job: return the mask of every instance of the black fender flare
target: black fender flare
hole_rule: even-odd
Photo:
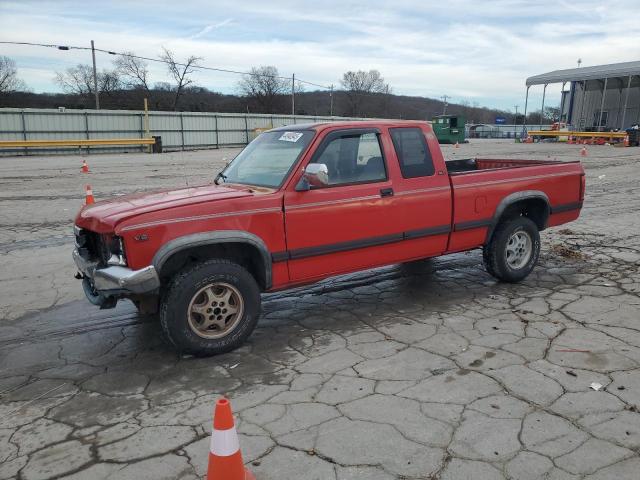
[[[153,258],[152,263],[158,274],[166,262],[170,257],[179,252],[195,247],[229,243],[244,243],[256,248],[260,252],[265,274],[265,290],[270,289],[272,284],[272,257],[264,241],[259,237],[251,233],[245,231],[229,230],[219,230],[221,231],[203,232],[179,237],[164,244],[156,253]]]
[[[546,206],[544,214],[544,225],[545,227],[551,211],[550,203],[548,197],[544,192],[536,190],[527,190],[511,193],[502,199],[496,208],[490,225],[486,233],[485,244],[488,243],[492,236],[494,231],[507,208],[520,201],[532,199],[543,200]]]

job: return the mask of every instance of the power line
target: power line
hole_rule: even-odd
[[[0,44],[24,45],[33,46],[38,46],[56,48],[60,50],[68,50],[73,47],[50,44],[46,44],[27,42],[2,41],[0,41]]]
[[[249,72],[199,65],[189,65],[179,62],[172,63],[179,66],[211,71],[235,74],[253,76],[258,76],[272,78],[277,78],[292,81],[292,77],[278,75],[262,74],[253,72]],[[1,44],[36,46],[52,48],[65,51],[72,50],[93,50],[89,47],[65,45],[61,45],[27,42],[0,41]],[[96,48],[95,51],[111,55],[128,57],[158,63],[170,64],[171,62],[161,59],[114,51]],[[296,82],[314,86],[328,90],[332,87],[304,80],[297,78]]]

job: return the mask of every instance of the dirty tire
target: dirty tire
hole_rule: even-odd
[[[491,243],[487,243],[489,244],[484,245],[482,250],[483,256],[483,260],[485,268],[490,275],[496,277],[496,274],[490,261],[490,255],[489,257],[490,247]]]
[[[506,220],[500,223],[494,232],[490,241],[483,249],[483,258],[486,270],[493,276],[502,281],[512,283],[518,282],[526,278],[536,265],[539,257],[540,247],[540,240],[538,228],[534,222],[525,217],[518,217]],[[519,235],[529,239],[531,243],[530,248],[530,254],[523,264],[514,266],[507,261],[507,252],[510,239]]]
[[[252,275],[240,265],[221,259],[215,259],[187,267],[172,278],[166,290],[162,296],[160,308],[160,322],[164,337],[179,352],[200,356],[210,356],[230,351],[241,346],[250,335],[255,327],[259,318],[261,305],[260,289]],[[242,295],[243,313],[235,327],[224,336],[215,339],[203,337],[195,333],[190,325],[189,318],[190,305],[197,292],[208,285],[218,282],[230,285]]]

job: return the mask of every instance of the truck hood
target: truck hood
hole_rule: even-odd
[[[248,187],[232,186],[206,185],[186,188],[147,192],[116,197],[98,202],[94,204],[83,207],[78,214],[75,221],[79,227],[100,233],[109,233],[113,232],[117,224],[124,220],[141,214],[198,203],[240,198],[254,195]]]

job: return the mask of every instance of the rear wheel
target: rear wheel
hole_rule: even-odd
[[[160,318],[163,331],[167,339],[174,347],[182,352],[203,356],[211,355],[227,352],[240,346],[253,331],[260,315],[260,290],[253,276],[241,266],[225,260],[217,259],[192,266],[177,274],[170,283],[161,301]]]
[[[494,270],[490,261],[489,251],[489,247],[492,243],[489,243],[483,246],[483,260],[485,268],[489,274],[495,277],[496,277],[496,274]]]
[[[523,280],[533,269],[537,263],[540,249],[540,239],[538,229],[535,223],[526,217],[516,217],[500,224],[496,229],[489,243],[483,249],[483,259],[488,273],[502,281],[509,282],[517,282]]]

